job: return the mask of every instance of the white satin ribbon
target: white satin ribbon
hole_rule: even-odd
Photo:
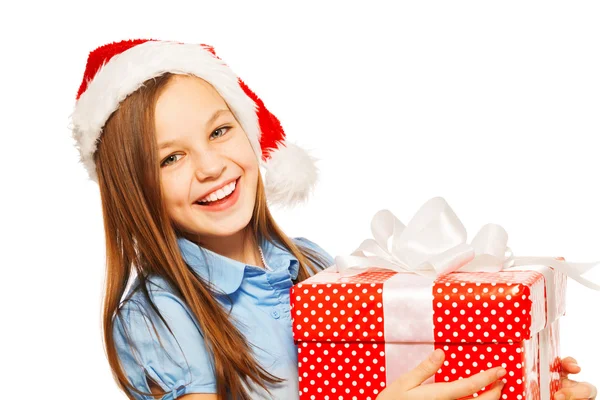
[[[550,257],[515,257],[507,246],[508,234],[499,224],[487,224],[482,227],[470,244],[466,243],[467,235],[464,225],[443,198],[435,197],[425,203],[406,226],[388,210],[381,210],[374,215],[371,224],[372,238],[366,239],[351,255],[335,256],[335,270],[343,277],[357,275],[373,268],[383,268],[405,273],[412,273],[433,278],[453,272],[496,272],[521,266],[536,265],[550,266],[589,288],[600,291],[600,285],[581,276],[586,272],[597,266],[599,262],[585,263],[568,262]]]

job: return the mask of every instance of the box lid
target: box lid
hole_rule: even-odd
[[[553,279],[553,304],[547,303],[545,274],[539,271],[465,272],[456,272],[434,280],[413,274],[400,273],[382,269],[376,269],[351,277],[341,277],[332,267],[291,288],[291,302],[294,340],[299,341],[447,342],[511,342],[526,340],[553,321],[547,321],[547,308],[552,307],[553,320],[564,314],[564,298],[566,279]],[[550,269],[551,275],[556,273]]]

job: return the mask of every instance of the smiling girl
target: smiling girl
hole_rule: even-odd
[[[90,176],[99,185],[104,220],[107,264],[103,316],[104,339],[110,367],[118,384],[130,399],[169,399],[204,400],[225,399],[298,399],[297,352],[292,335],[289,295],[290,287],[333,263],[332,257],[316,244],[304,238],[290,238],[276,225],[267,204],[293,205],[306,200],[318,177],[313,158],[300,148],[287,142],[279,121],[265,107],[262,101],[218,58],[211,46],[152,40],[128,40],[99,47],[90,53],[72,117],[73,133],[83,163]],[[420,385],[438,370],[445,356],[439,350],[428,359],[380,393],[379,400],[464,397],[496,381],[496,385],[478,399],[499,399],[504,369],[496,367],[466,379],[449,383]],[[595,396],[594,386],[574,383],[581,399]],[[568,359],[563,362],[566,372],[579,372],[579,368]],[[260,167],[265,167],[264,183]]]

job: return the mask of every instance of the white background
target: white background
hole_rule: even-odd
[[[292,211],[274,210],[277,221],[289,235],[309,237],[334,255],[350,253],[368,235],[372,215],[386,207],[406,223],[424,202],[434,196],[443,196],[466,225],[470,240],[483,224],[495,221],[509,232],[509,245],[517,255],[563,256],[572,261],[600,261],[600,199],[597,137],[600,133],[600,4],[592,1],[564,2],[483,1],[387,3],[309,2],[296,3],[162,2],[103,2],[9,4],[2,9],[2,120],[1,215],[2,235],[1,320],[2,398],[45,398],[125,399],[113,382],[101,342],[100,313],[104,268],[103,227],[97,186],[87,179],[67,127],[89,51],[107,42],[133,38],[150,38],[212,44],[222,59],[258,94],[286,128],[290,140],[308,148],[320,159],[321,180],[310,203]],[[600,349],[597,330],[600,294],[569,280],[567,314],[562,320],[562,356],[573,355],[584,369],[579,378],[600,384]],[[587,275],[600,281],[600,272]]]

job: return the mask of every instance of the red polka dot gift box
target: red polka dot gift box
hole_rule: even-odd
[[[580,276],[596,264],[570,263],[551,257],[514,257],[506,245],[507,234],[499,225],[487,224],[468,245],[462,224],[443,199],[438,197],[427,202],[406,227],[387,210],[376,213],[371,225],[374,239],[367,239],[349,256],[336,256],[335,264],[291,288],[290,296],[294,339],[298,348],[299,394],[301,399],[341,400],[346,399],[374,400],[388,384],[417,365],[438,347],[446,353],[444,364],[428,382],[446,382],[466,378],[489,368],[501,366],[507,369],[501,398],[513,400],[549,400],[560,386],[559,319],[565,312],[565,296],[567,275],[595,290],[600,287]]]
[[[558,319],[548,320],[546,307],[554,308],[556,318],[564,314],[565,275],[549,269],[554,276],[557,301],[553,304],[546,303],[544,274],[536,271],[522,271],[491,273],[452,273],[433,282],[421,276],[382,270],[373,270],[347,278],[341,278],[338,273],[325,271],[293,287],[291,291],[294,338],[298,346],[299,383],[301,399],[375,399],[388,383],[413,368],[436,348],[445,349],[446,360],[435,376],[435,382],[445,382],[464,378],[494,366],[504,366],[507,370],[502,399],[548,399],[540,396],[541,386],[550,397],[559,387]]]

